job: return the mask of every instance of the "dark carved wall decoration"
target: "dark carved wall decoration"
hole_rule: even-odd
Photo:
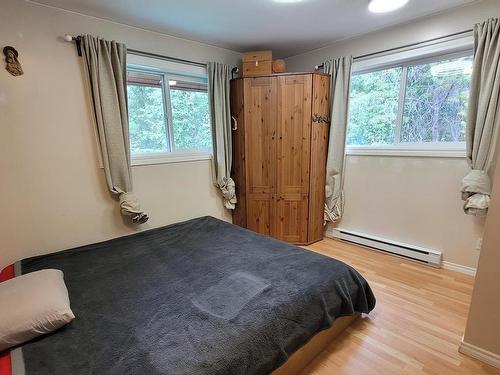
[[[4,56],[5,54],[6,69],[11,75],[15,76],[19,76],[23,74],[24,74],[23,70],[20,63],[18,59],[19,54],[17,50],[13,47],[9,46],[5,46],[3,50]]]

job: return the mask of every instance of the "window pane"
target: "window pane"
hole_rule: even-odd
[[[205,84],[175,80],[170,82],[170,98],[172,109],[172,115],[174,146],[175,150],[186,151],[210,151],[212,147],[211,129],[207,89]]]
[[[395,140],[395,132],[402,67],[397,67],[389,69],[355,75],[352,78],[351,87],[350,110],[350,115],[347,138],[347,145],[362,145],[393,144]]]
[[[472,69],[472,56],[459,58],[450,59],[432,63],[417,65],[408,67],[407,85],[404,106],[404,114],[401,135],[401,142],[465,142],[465,131],[467,111],[470,77]]]
[[[162,83],[162,76],[148,73],[129,71],[127,88],[128,92],[129,128],[131,153],[165,152],[169,151],[169,145],[166,128]]]

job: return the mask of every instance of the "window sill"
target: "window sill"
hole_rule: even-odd
[[[420,147],[422,148],[414,147],[396,147],[386,146],[382,147],[372,146],[367,146],[365,147],[361,146],[359,147],[346,147],[346,155],[373,156],[415,157],[431,157],[435,158],[439,157],[446,158],[465,158],[466,156],[465,147]]]
[[[131,161],[131,167],[140,166],[160,164],[182,163],[187,162],[193,162],[206,160],[210,160],[212,157],[211,153],[201,152],[179,152],[175,153],[155,153],[149,154],[133,155]]]

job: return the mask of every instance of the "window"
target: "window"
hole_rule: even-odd
[[[402,67],[387,69],[353,76],[351,84],[350,113],[347,141],[347,145],[366,145],[389,144],[394,143],[397,118],[400,84],[402,73]]]
[[[202,154],[207,155],[211,152],[212,144],[209,108],[206,78],[129,68],[127,74],[128,104],[129,112],[130,146],[133,160],[158,160],[180,155],[184,156],[189,155],[195,158]]]
[[[212,145],[210,119],[208,100],[207,85],[203,84],[177,80],[178,81],[170,81],[170,98],[172,109],[173,135],[173,142],[176,150],[198,150],[211,151]]]
[[[472,68],[472,54],[468,52],[437,57],[421,61],[416,61],[359,73],[353,75],[351,84],[350,113],[347,138],[348,147],[359,147],[378,148],[389,147],[405,149],[413,148],[426,149],[448,149],[452,146],[464,150],[466,120],[470,79]]]

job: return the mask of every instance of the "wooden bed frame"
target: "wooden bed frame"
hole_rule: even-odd
[[[287,362],[273,372],[272,375],[294,375],[299,373],[319,354],[330,344],[350,325],[361,315],[357,313],[351,316],[338,318],[330,328],[320,332],[313,337],[308,343],[298,350],[289,358]]]

